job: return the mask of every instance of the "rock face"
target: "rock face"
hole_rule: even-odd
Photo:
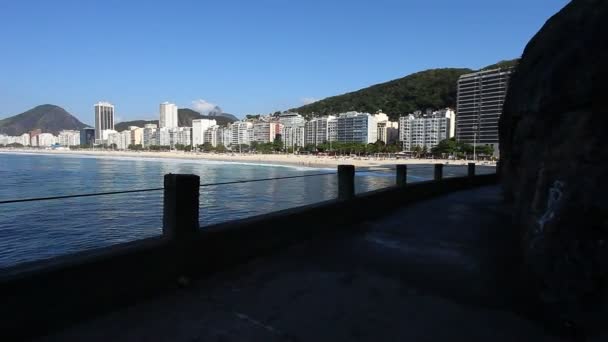
[[[546,308],[560,315],[561,319],[582,323],[590,321],[584,316],[592,304],[599,304],[605,298],[608,267],[608,116],[599,110],[599,96],[603,91],[600,82],[606,82],[608,58],[608,0],[574,0],[548,21],[537,35],[527,45],[517,70],[512,77],[500,124],[501,169],[506,197],[513,201],[515,223],[522,227],[523,244],[527,273]]]

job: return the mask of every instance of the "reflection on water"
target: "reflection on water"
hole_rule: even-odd
[[[162,218],[162,191],[0,205],[0,268],[23,262],[160,235]],[[164,175],[168,173],[198,174],[203,184],[261,178],[267,178],[318,173],[319,169],[183,160],[69,156],[16,155],[0,154],[0,199],[9,199],[162,187]],[[337,180],[335,175],[217,186],[201,187],[201,226],[208,225],[332,199],[337,196]],[[394,171],[356,174],[356,192],[360,193],[393,185],[395,180]],[[408,170],[408,181],[412,182],[431,179],[432,169]],[[466,174],[466,169],[444,171],[446,177],[452,174]]]

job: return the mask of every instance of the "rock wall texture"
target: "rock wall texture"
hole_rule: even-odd
[[[528,43],[516,72],[512,77],[500,124],[501,172],[506,197],[513,201],[515,223],[523,228],[523,242],[527,273],[544,305],[567,321],[589,322],[588,312],[605,304],[608,261],[608,113],[600,109],[599,102],[608,95],[606,66],[608,62],[608,0],[574,0],[549,20],[534,38]]]

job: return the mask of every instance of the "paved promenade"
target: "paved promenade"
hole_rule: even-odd
[[[501,209],[499,187],[487,187],[458,193],[416,204],[377,221],[361,223],[351,234],[302,243],[277,254],[256,260],[232,270],[218,274],[211,278],[196,280],[178,292],[114,312],[48,337],[45,341],[385,341],[560,341],[554,337],[547,336],[542,328],[520,315],[510,276],[516,241],[506,213]]]

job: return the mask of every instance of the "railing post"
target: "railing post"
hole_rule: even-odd
[[[396,165],[396,182],[397,186],[402,187],[406,185],[407,181],[407,165],[401,164],[400,165]]]
[[[434,179],[435,181],[439,181],[442,180],[443,176],[443,164],[435,164],[434,167]]]
[[[468,163],[468,176],[469,178],[473,178],[475,175],[476,164],[474,163]]]
[[[354,178],[355,176],[355,167],[352,165],[338,165],[338,199],[343,200],[354,198],[355,194]]]
[[[164,177],[164,197],[163,220],[163,235],[177,239],[183,239],[197,232],[199,228],[199,201],[200,177],[195,175],[179,174],[166,174]]]

